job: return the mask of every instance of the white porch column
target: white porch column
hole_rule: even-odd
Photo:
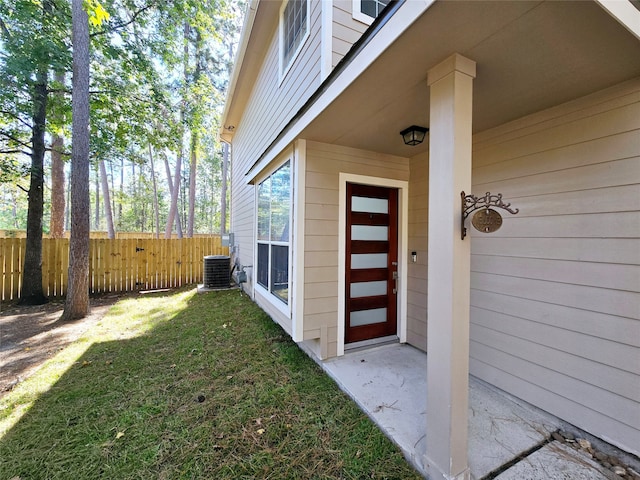
[[[425,465],[431,479],[461,480],[470,478],[467,453],[467,439],[469,352],[470,239],[461,240],[460,224],[461,210],[460,191],[471,192],[472,136],[472,87],[476,72],[476,63],[455,53],[427,73],[430,93],[428,259],[427,405],[426,458]]]

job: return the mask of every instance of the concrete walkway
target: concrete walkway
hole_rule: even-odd
[[[613,477],[597,463],[560,443],[548,440],[552,432],[564,426],[560,420],[501,392],[481,381],[471,377],[469,403],[469,463],[472,479],[495,478],[502,480],[550,479],[559,480],[609,480]],[[412,347],[395,343],[351,352],[323,362],[316,359],[326,372],[334,379],[401,449],[408,460],[424,475],[425,433],[427,426],[425,412],[427,355]],[[519,461],[513,462],[527,452],[532,452]]]

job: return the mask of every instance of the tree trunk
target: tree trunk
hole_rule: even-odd
[[[180,187],[182,156],[182,150],[177,157],[175,171],[174,180],[172,181],[169,167],[167,161],[166,166],[168,175],[168,179],[171,195],[171,200],[165,232],[165,238],[171,238],[174,220],[176,221],[177,225],[180,224],[180,218],[178,214],[178,209],[177,207]],[[179,231],[178,237],[182,236]]]
[[[89,232],[90,228],[89,165],[89,45],[88,16],[83,7],[83,0],[72,0],[72,34],[73,56],[72,114],[72,154],[71,185],[71,226],[69,272],[69,286],[61,320],[72,320],[85,317],[89,311]]]
[[[154,196],[154,203],[155,225],[155,237],[159,240],[159,213],[158,196],[156,178],[155,173],[153,153],[151,144],[149,144],[149,155],[151,170],[153,188]]]
[[[121,159],[120,172],[120,181],[119,190],[120,194],[118,200],[118,207],[117,211],[118,223],[118,229],[121,230],[122,228],[122,204],[124,196],[124,159]]]
[[[17,206],[16,208],[17,202],[17,197],[13,191],[11,194],[12,205],[13,223],[15,229],[19,229],[19,225],[17,213]]]
[[[171,238],[171,234],[174,220],[179,223],[178,201],[180,193],[182,162],[182,158],[184,151],[184,124],[186,96],[186,89],[188,77],[189,43],[189,34],[190,28],[188,22],[185,22],[183,33],[183,79],[184,83],[182,96],[182,105],[180,113],[180,128],[179,137],[180,145],[179,145],[172,191],[171,192],[171,202],[165,232],[165,238]],[[182,236],[180,231],[177,232],[180,239]]]
[[[96,164],[95,173],[95,177],[94,181],[95,185],[95,205],[94,226],[94,230],[99,231],[100,229],[100,184],[98,167]]]
[[[227,233],[227,184],[228,168],[229,146],[227,143],[223,143],[223,152],[222,173],[221,196],[221,213],[220,228],[221,234]]]
[[[194,234],[195,202],[196,200],[196,186],[197,164],[197,146],[198,138],[196,132],[192,132],[191,145],[191,156],[189,180],[188,220],[187,238],[192,238]]]
[[[55,134],[52,136],[51,167],[51,206],[50,229],[50,236],[53,238],[62,238],[64,234],[65,202],[65,185],[64,162],[62,157],[62,153],[64,149],[64,139],[62,135]],[[56,82],[63,85],[65,80],[64,72],[57,72],[55,78]]]
[[[65,229],[66,231],[70,231],[71,225],[70,214],[71,194],[70,185],[69,183],[69,187],[66,192],[65,213]]]
[[[115,233],[112,212],[111,204],[110,193],[104,160],[99,161],[101,184],[103,190],[104,208],[107,226],[107,233],[109,239],[115,239]]]
[[[188,217],[188,229],[187,236],[192,239],[194,232],[196,193],[197,163],[198,134],[196,128],[192,128],[190,146],[191,156],[189,182]],[[193,81],[194,84],[198,84],[202,71],[200,59],[202,47],[202,38],[199,30],[197,27],[196,32],[195,59],[195,71]],[[185,53],[185,61],[188,61],[188,49]],[[186,74],[185,79],[186,82]]]
[[[33,91],[33,99],[34,113],[32,119],[33,125],[30,182],[28,197],[27,232],[23,274],[23,284],[19,304],[24,305],[37,305],[47,303],[48,300],[44,294],[42,282],[42,235],[43,201],[45,138],[48,78],[46,65],[40,65],[37,74],[37,81]],[[43,16],[48,14],[47,7],[49,3],[45,2]]]
[[[110,171],[111,184],[110,187],[110,192],[115,192],[114,171],[113,166],[114,162],[112,161],[111,160],[109,169]],[[115,226],[115,224],[117,219],[113,217],[113,212],[117,211],[116,210],[115,199],[116,195],[112,195],[114,196],[111,196],[111,204],[112,220]]]

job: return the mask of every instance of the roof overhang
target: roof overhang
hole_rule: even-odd
[[[353,147],[410,158],[428,149],[428,142],[412,148],[403,144],[399,132],[411,124],[429,127],[429,91],[426,80],[428,70],[455,52],[477,62],[477,77],[474,82],[474,132],[478,132],[640,76],[640,42],[633,31],[634,12],[626,11],[623,20],[600,6],[607,0],[571,2],[538,1],[486,2],[482,1],[405,1],[358,53],[291,121],[247,173],[247,181],[251,181],[280,151],[297,138]]]
[[[277,26],[277,21],[281,2],[252,0],[248,4],[233,69],[230,80],[223,112],[220,134],[220,138],[227,143],[231,142],[235,128],[240,120],[263,62],[264,57],[274,30]]]
[[[631,33],[640,41],[640,0],[634,0],[630,1],[624,0],[594,0]]]
[[[426,83],[427,71],[454,52],[477,62],[477,76],[474,81],[473,130],[479,132],[538,111],[543,110],[608,87],[640,75],[640,41],[596,2],[519,1],[515,2],[446,2],[438,1],[395,41],[333,102],[298,133],[303,138],[407,157],[428,149],[428,141],[417,147],[404,146],[399,132],[410,125],[429,126],[429,90]]]

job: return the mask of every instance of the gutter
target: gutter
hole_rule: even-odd
[[[251,183],[256,174],[256,168],[267,156],[273,148],[285,135],[290,129],[316,102],[330,87],[334,82],[389,21],[391,18],[407,0],[392,0],[385,8],[358,40],[354,43],[350,49],[313,94],[309,98],[290,120],[249,169],[245,174],[246,183]]]

